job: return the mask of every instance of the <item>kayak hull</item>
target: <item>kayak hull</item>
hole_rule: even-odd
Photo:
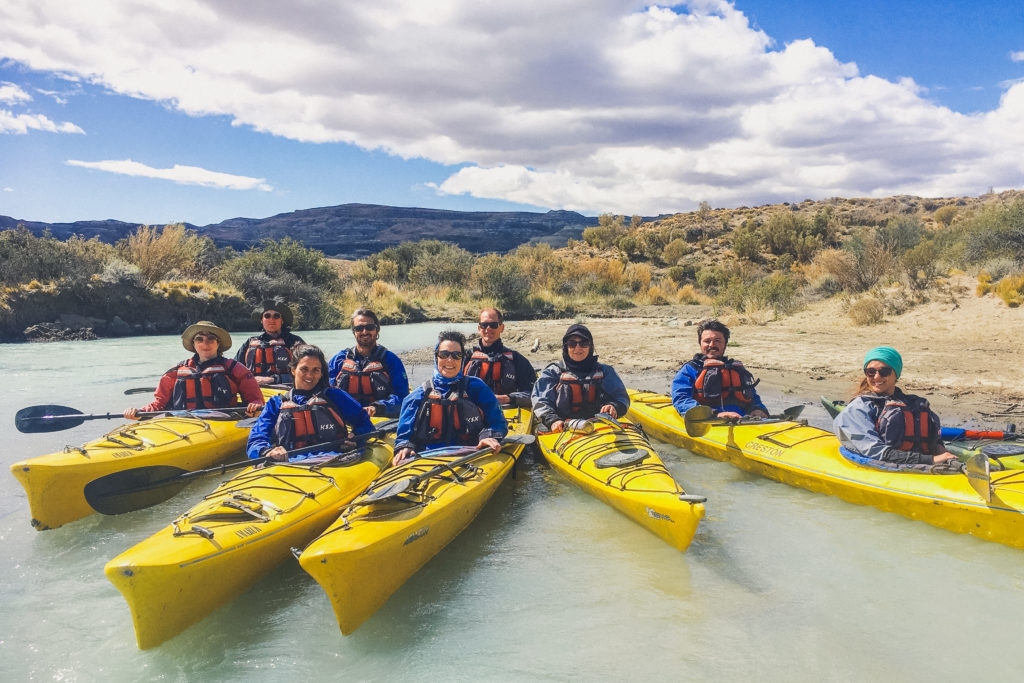
[[[778,421],[736,425],[714,424],[700,437],[688,436],[684,423],[667,396],[653,393],[630,391],[631,403],[629,414],[657,438],[711,458],[730,463],[746,471],[798,487],[835,496],[852,503],[871,506],[950,530],[1024,549],[1024,478],[1019,471],[994,472],[991,476],[994,497],[988,505],[963,474],[933,474],[881,470],[857,464],[840,455],[838,439],[830,432],[796,422]]]
[[[435,466],[451,462],[466,449],[441,449],[386,472],[362,495],[354,500],[328,529],[304,549],[298,557],[301,567],[318,582],[330,600],[341,632],[348,636],[384,604],[392,594],[474,520],[512,470],[524,446],[509,444],[498,453],[484,454],[457,468],[458,480],[450,476],[428,478],[398,498],[369,502],[367,495],[412,476],[421,475]],[[505,413],[512,434],[528,434],[532,428],[532,412],[520,409],[507,409]]]
[[[131,611],[139,649],[149,649],[171,638],[244,592],[268,571],[288,557],[291,548],[304,546],[336,517],[340,508],[364,489],[390,460],[394,451],[389,443],[374,440],[367,447],[365,456],[352,465],[316,467],[306,463],[282,463],[263,468],[250,468],[229,480],[169,526],[111,560],[105,567],[105,575],[121,592]]]
[[[26,492],[32,518],[31,523],[38,530],[53,529],[91,514],[96,511],[89,505],[84,493],[86,485],[100,477],[132,468],[154,466],[171,466],[191,471],[205,468],[242,454],[250,429],[235,427],[239,417],[223,420],[207,420],[186,416],[168,416],[124,425],[103,436],[80,447],[68,447],[63,451],[24,460],[11,465],[11,472],[22,485]]]
[[[537,442],[542,455],[551,467],[579,487],[622,513],[661,538],[678,550],[684,551],[689,547],[704,512],[703,498],[687,495],[671,475],[642,432],[625,420],[618,422],[597,420],[591,433],[569,430],[556,433],[538,432]],[[620,457],[624,454],[636,456],[640,462],[623,466],[599,467],[601,457]]]

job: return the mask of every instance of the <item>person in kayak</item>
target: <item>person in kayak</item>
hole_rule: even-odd
[[[902,358],[894,348],[882,346],[868,351],[862,366],[864,374],[859,383],[854,397],[834,419],[833,428],[841,443],[842,447],[862,457],[897,464],[936,464],[955,459],[954,455],[948,452],[941,439],[941,426],[939,418],[930,408],[927,400],[919,396],[904,394],[896,385],[903,368]]]
[[[363,406],[369,416],[397,417],[403,400],[409,393],[409,382],[404,365],[397,355],[378,344],[380,325],[376,313],[368,308],[358,308],[351,317],[351,327],[356,346],[340,351],[329,362],[329,377],[333,386],[342,389]]]
[[[328,385],[327,362],[322,350],[315,346],[302,344],[294,347],[290,370],[294,378],[294,388],[286,394],[272,395],[251,430],[246,449],[249,459],[268,457],[280,461],[288,460],[287,451],[329,442],[344,441],[350,434],[357,435],[372,431],[373,427],[363,407],[345,392]],[[339,451],[354,447],[354,442],[346,442],[340,446],[336,444],[320,452],[311,452],[294,459],[299,460]]]
[[[708,319],[699,323],[697,330],[700,351],[684,364],[672,381],[671,388],[672,403],[681,416],[697,405],[706,405],[712,408],[717,416],[725,418],[737,418],[747,415],[754,417],[768,417],[768,411],[754,388],[758,382],[740,361],[725,356],[725,350],[729,340],[730,330],[718,320]]]
[[[478,326],[480,334],[480,341],[474,348],[466,360],[463,372],[467,375],[481,378],[491,389],[502,406],[530,408],[531,404],[531,392],[537,376],[531,362],[521,354],[504,346],[501,337],[504,330],[503,315],[497,308],[488,308],[480,311]]]
[[[508,428],[501,406],[491,389],[480,378],[463,375],[462,368],[466,340],[462,333],[450,329],[440,333],[435,350],[435,370],[431,379],[411,392],[402,403],[395,443],[394,466],[416,457],[419,452],[427,448],[463,445],[489,448],[496,452],[501,448],[500,440],[507,435]]]
[[[249,369],[239,362],[225,358],[222,354],[231,347],[232,341],[229,332],[208,321],[201,321],[188,327],[181,336],[183,347],[195,355],[169,370],[161,377],[152,402],[140,409],[129,408],[124,411],[124,418],[136,419],[138,412],[224,408],[247,404],[248,414],[256,414],[264,406],[264,398],[256,381]]]
[[[277,384],[290,384],[294,381],[289,369],[292,358],[291,350],[295,345],[304,343],[303,339],[291,332],[293,317],[289,307],[282,302],[267,300],[254,311],[254,315],[262,326],[263,331],[260,335],[251,337],[242,344],[235,356],[235,360],[244,364],[252,371],[258,384],[262,385]]]
[[[549,431],[556,432],[561,431],[564,420],[572,418],[589,418],[598,413],[606,414],[613,418],[618,418],[627,412],[630,401],[624,384],[612,367],[598,362],[593,337],[588,328],[581,324],[570,325],[563,337],[562,362],[551,363],[542,371],[533,388],[532,401],[534,415]]]

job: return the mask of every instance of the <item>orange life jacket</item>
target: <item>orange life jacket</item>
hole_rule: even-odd
[[[904,395],[900,398],[891,398],[885,402],[876,421],[876,429],[883,441],[888,445],[899,450],[910,450],[928,454],[936,454],[941,430],[939,418],[930,408],[928,401],[922,397]]]
[[[240,405],[238,399],[239,385],[231,375],[231,371],[238,362],[221,357],[200,370],[193,363],[193,358],[185,361],[168,371],[176,376],[170,401],[167,408],[173,410],[183,410],[221,408]]]
[[[364,407],[387,398],[393,393],[391,378],[383,361],[386,350],[378,345],[368,358],[361,362],[356,359],[356,349],[349,349],[339,371],[333,380],[333,385],[345,391]]]
[[[562,418],[580,418],[591,417],[600,411],[604,374],[599,365],[591,372],[581,377],[557,363],[555,365],[562,370],[555,388],[555,406],[557,414]]]
[[[755,394],[754,388],[760,380],[755,380],[750,372],[738,360],[705,358],[701,367],[693,360],[687,362],[700,370],[694,382],[693,397],[698,403],[718,408],[728,405],[737,405],[745,411],[753,406]]]
[[[423,384],[424,396],[415,418],[412,440],[419,445],[424,446],[440,443],[447,444],[462,443],[475,445],[484,426],[484,415],[481,409],[469,399],[466,389],[467,381],[463,377],[447,394],[443,394],[434,387],[431,379]]]
[[[347,438],[348,429],[342,418],[322,392],[312,395],[302,405],[293,400],[293,392],[289,392],[287,398],[283,399],[275,428],[276,443],[290,450]]]
[[[266,376],[278,374],[290,374],[289,366],[293,356],[284,339],[279,338],[266,341],[257,336],[249,339],[243,363],[256,375]]]
[[[481,379],[497,394],[511,394],[517,390],[514,357],[513,353],[507,349],[493,354],[489,354],[477,347],[470,356],[463,371],[466,376],[475,376]]]

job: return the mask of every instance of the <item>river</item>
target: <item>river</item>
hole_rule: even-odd
[[[1017,550],[747,474],[730,466],[655,441],[666,463],[688,492],[707,495],[707,514],[689,551],[681,553],[543,467],[526,462],[468,529],[401,588],[380,611],[349,637],[340,636],[328,601],[317,584],[290,559],[240,598],[153,651],[137,650],[128,607],[102,573],[106,561],[159,529],[217,485],[207,477],[160,506],[117,517],[95,515],[44,533],[33,530],[23,489],[7,472],[0,475],[0,528],[6,565],[0,588],[0,679],[5,681],[278,680],[602,680],[645,679],[793,681],[1019,679],[1019,616],[1024,614],[1023,555]],[[64,404],[89,412],[114,412],[149,401],[147,396],[124,397],[125,388],[152,385],[161,372],[186,356],[176,336],[0,346],[0,374],[9,393],[0,410],[4,470],[17,460],[88,440],[118,424],[96,421],[51,434],[19,434],[12,420],[17,409],[33,404]],[[439,324],[385,327],[380,341],[397,352],[423,347],[434,340]],[[352,341],[348,331],[300,333],[332,354]],[[813,422],[824,416],[808,409]]]

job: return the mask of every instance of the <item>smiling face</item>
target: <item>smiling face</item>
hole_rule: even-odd
[[[891,367],[879,360],[872,360],[864,368],[866,382],[872,392],[888,396],[893,394],[896,386],[897,380],[896,374]],[[883,373],[889,373],[884,377]]]
[[[210,333],[201,332],[195,335],[192,339],[195,351],[199,356],[201,363],[219,356],[219,343],[217,337]]]
[[[266,333],[272,336],[278,336],[281,332],[283,324],[283,319],[280,312],[272,310],[266,310],[261,317],[261,323],[263,328]]]
[[[481,311],[478,324],[478,328],[483,346],[491,346],[499,340],[504,329],[504,324],[499,322],[497,314],[491,310]]]
[[[588,357],[590,350],[590,341],[580,336],[573,335],[565,342],[568,355],[574,362],[582,362]]]
[[[723,357],[727,343],[724,334],[720,332],[711,330],[705,330],[701,333],[700,342],[701,351],[707,358],[718,359]]]
[[[445,340],[440,343],[436,353],[436,359],[437,367],[442,376],[449,378],[457,376],[461,369],[462,363],[462,348],[456,341]],[[451,355],[457,353],[457,357]]]
[[[361,349],[372,349],[376,347],[379,334],[379,330],[373,319],[367,316],[358,315],[352,319],[352,327],[357,347]]]
[[[323,368],[321,363],[318,358],[311,356],[305,356],[299,360],[294,369],[295,387],[300,390],[307,391],[311,390],[316,387],[323,375]]]

